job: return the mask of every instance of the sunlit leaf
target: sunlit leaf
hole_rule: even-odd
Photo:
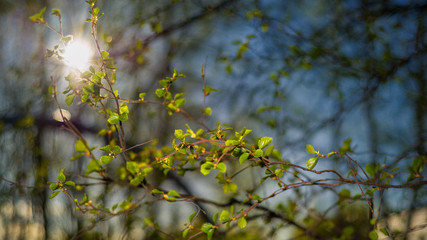
[[[309,144],[307,144],[306,147],[307,152],[310,154],[318,154],[318,152],[314,150],[313,146]]]
[[[52,199],[56,197],[61,191],[57,191],[53,192],[50,196],[49,199]]]
[[[307,168],[311,170],[316,166],[318,161],[318,157],[316,156],[317,157],[313,157],[307,160],[306,164]]]
[[[238,226],[241,228],[239,229],[243,229],[247,226],[247,222],[245,217],[242,217],[238,219]]]
[[[175,191],[175,190],[171,190],[166,194],[169,196],[177,197],[180,198],[181,197],[178,192]]]
[[[261,149],[262,149],[268,145],[272,142],[272,138],[270,137],[261,137],[258,141],[258,148]]]

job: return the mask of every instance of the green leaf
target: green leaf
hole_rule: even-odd
[[[220,221],[224,223],[225,222],[229,220],[230,219],[229,215],[229,211],[225,210],[223,210],[220,215]]]
[[[366,165],[365,168],[366,173],[372,177],[375,177],[376,174],[379,169],[380,165],[378,164],[372,164],[370,163]]]
[[[270,137],[261,137],[258,141],[258,148],[261,149],[262,149],[268,145],[272,142],[272,138]]]
[[[75,187],[75,183],[72,181],[66,181],[65,184],[66,185],[73,187]]]
[[[207,96],[212,92],[214,92],[212,91],[218,92],[218,90],[211,87],[207,85],[206,84],[204,91],[204,95]]]
[[[201,165],[201,169],[200,170],[203,175],[208,175],[214,166],[214,163],[210,162],[207,162]]]
[[[68,35],[63,37],[59,40],[64,42],[66,43],[69,42],[73,40],[73,36],[72,35]]]
[[[164,192],[157,189],[153,189],[151,192],[151,194],[164,194]]]
[[[116,113],[112,113],[108,119],[108,122],[113,125],[119,122],[120,118],[118,114]]]
[[[160,98],[165,94],[166,90],[165,88],[159,89],[161,88],[157,89],[156,90],[155,92],[157,97]]]
[[[238,219],[238,226],[241,228],[239,229],[243,229],[247,226],[247,222],[245,218],[246,217],[242,217]]]
[[[201,136],[204,132],[204,129],[198,129],[196,133],[196,138]]]
[[[262,149],[257,149],[254,153],[254,157],[256,158],[261,157],[263,156],[263,152]]]
[[[274,145],[270,145],[272,146],[267,147],[264,152],[264,156],[267,157],[269,157],[272,153],[274,149]]]
[[[128,114],[129,112],[129,110],[126,104],[127,103],[123,103],[120,107],[119,111],[121,115],[122,114]]]
[[[196,215],[198,213],[196,212],[195,212],[191,214],[190,215],[188,219],[189,222],[191,223]]]
[[[29,17],[33,22],[40,23],[44,23],[45,21],[43,16],[45,11],[46,11],[46,7],[44,7],[40,12]]]
[[[182,107],[185,103],[186,101],[186,99],[182,98],[175,100],[175,107],[178,108]]]
[[[59,9],[52,9],[52,13],[51,14],[53,15],[60,16],[61,14]]]
[[[104,60],[108,58],[109,57],[109,53],[106,51],[102,51],[101,54],[103,60],[104,58]]]
[[[65,169],[61,169],[61,170],[57,177],[58,181],[63,182],[67,179],[66,178],[64,174]]]
[[[227,182],[229,183],[225,183],[223,186],[223,189],[224,193],[236,193],[238,188],[236,184],[232,182]]]
[[[212,229],[208,230],[207,235],[207,239],[210,240],[212,239],[215,229],[214,228],[210,228]]]
[[[183,231],[182,236],[184,238],[186,238],[190,230],[191,229],[187,228]]]
[[[327,156],[328,158],[333,155],[338,154],[335,152],[331,152],[327,154]]]
[[[133,161],[127,161],[126,164],[126,168],[129,172],[133,174],[137,174],[139,171],[138,163],[137,163]]]
[[[352,141],[352,139],[350,138],[348,138],[344,140],[343,145],[343,146],[339,148],[339,152],[343,153],[347,152],[351,152],[354,150],[352,150],[350,145]]]
[[[107,152],[111,152],[111,146],[110,145],[106,145],[106,146],[100,148],[100,150]]]
[[[100,165],[99,161],[97,160],[93,160],[89,162],[87,171],[86,173],[88,174],[92,172],[95,172],[99,171],[101,166]]]
[[[201,229],[204,233],[208,233],[209,230],[212,229],[213,225],[211,223],[207,223],[207,222],[203,224],[201,228]]]
[[[144,99],[146,95],[146,93],[140,93],[139,96],[140,100],[144,101]]]
[[[306,147],[307,152],[310,154],[318,154],[318,152],[314,150],[313,146],[309,144],[307,144]]]
[[[175,129],[175,130],[174,134],[176,138],[182,141],[183,141],[185,137],[184,134],[183,130],[181,129]]]
[[[216,223],[218,219],[219,215],[219,214],[217,211],[212,218],[214,224],[215,223]]]
[[[49,185],[49,188],[53,191],[57,189],[58,189],[58,184],[54,183],[53,183]]]
[[[181,197],[178,192],[174,191],[176,190],[171,190],[166,194],[169,196],[180,198]]]
[[[370,239],[373,240],[377,240],[378,238],[379,237],[377,232],[375,231],[377,230],[372,230],[371,232],[370,230],[369,237]]]
[[[102,79],[106,74],[104,73],[106,72],[100,71],[96,71],[95,75],[96,73],[96,77],[97,76]]]
[[[212,109],[209,107],[208,107],[204,109],[204,114],[207,114],[205,115],[210,116],[212,113]]]
[[[419,157],[414,159],[411,165],[411,170],[415,173],[421,173],[424,167],[425,162],[423,157]]]
[[[224,173],[225,171],[226,173],[226,164],[222,162],[221,162],[217,164],[216,169],[219,170],[219,171]]]
[[[343,190],[339,192],[339,196],[344,197],[350,197],[351,196],[351,192],[347,189],[343,189]]]
[[[317,156],[312,158],[311,158],[307,160],[306,164],[307,168],[311,170],[316,166],[318,161],[318,157]]]
[[[50,195],[49,199],[52,199],[56,197],[61,191],[55,191]]]
[[[390,234],[388,232],[386,228],[380,228],[380,231],[386,236],[390,236]]]
[[[116,154],[120,153],[122,151],[120,147],[116,145],[115,145],[112,150],[113,153]]]
[[[78,152],[86,152],[87,150],[85,145],[81,139],[78,139],[75,145],[75,150]]]
[[[239,159],[239,163],[242,164],[248,159],[249,155],[250,154],[246,152],[244,153],[241,155],[240,155]]]
[[[231,146],[238,145],[241,143],[237,140],[230,139],[226,141],[225,144],[227,146]]]
[[[100,159],[101,163],[105,165],[111,162],[113,158],[109,156],[102,156]]]
[[[73,93],[69,94],[66,96],[65,101],[68,106],[72,105],[75,95],[76,94]]]

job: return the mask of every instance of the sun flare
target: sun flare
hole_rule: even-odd
[[[89,63],[90,59],[91,58],[93,53],[91,47],[90,49],[89,45],[81,41],[77,41],[75,40],[68,44],[68,45],[65,49],[64,54],[61,56],[64,58],[67,65],[76,68],[81,71],[83,71],[89,67]]]

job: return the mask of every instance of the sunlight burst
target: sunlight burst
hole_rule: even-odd
[[[63,55],[62,56],[65,60],[66,64],[72,67],[76,68],[81,71],[83,71],[89,67],[89,63],[90,59],[91,58],[93,53],[91,47],[90,49],[89,45],[83,42],[74,40],[66,47]]]

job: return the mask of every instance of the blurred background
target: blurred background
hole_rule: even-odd
[[[202,64],[208,85],[219,90],[208,96],[206,105],[212,108],[213,115],[205,119],[208,125],[214,127],[216,121],[229,124],[238,130],[244,127],[254,130],[253,137],[270,136],[284,159],[304,166],[308,156],[304,146],[311,144],[323,153],[339,150],[345,139],[351,138],[352,157],[363,166],[369,163],[385,166],[389,170],[399,167],[391,184],[405,184],[413,159],[426,156],[427,136],[427,1],[405,0],[376,1],[372,0],[321,0],[317,1],[231,0],[162,0],[156,1],[142,0],[100,1],[96,4],[105,15],[99,20],[98,37],[102,46],[113,56],[117,67],[117,88],[125,98],[138,99],[139,92],[148,92],[147,99],[155,99],[154,90],[159,87],[158,81],[173,74],[173,68],[187,76],[176,83],[176,90],[186,92],[186,109],[195,119],[200,119],[203,100]],[[149,209],[143,206],[131,215],[117,217],[107,221],[93,219],[76,211],[72,202],[63,195],[50,201],[47,181],[55,181],[60,168],[80,175],[88,160],[68,161],[74,154],[75,137],[60,127],[61,123],[53,120],[52,113],[57,107],[48,91],[52,78],[57,79],[59,90],[67,87],[64,78],[71,70],[59,61],[43,56],[59,42],[60,36],[43,25],[34,23],[28,18],[46,6],[45,20],[55,28],[59,28],[58,18],[50,14],[53,8],[61,9],[63,34],[91,43],[89,7],[83,0],[73,1],[1,0],[0,5],[0,60],[0,239],[70,239],[93,221],[100,222],[86,235],[77,235],[83,239],[148,239],[165,238],[146,227],[143,218],[160,215],[159,224],[172,232],[182,230],[187,217],[194,209],[184,204],[158,204]],[[329,210],[339,200],[337,195],[316,187],[307,187],[284,194],[267,202],[265,206],[280,211],[306,226],[310,226],[309,218],[330,219],[337,227],[354,224],[360,232],[360,239],[366,238],[370,228],[367,204],[362,201],[351,202],[345,207]],[[421,239],[425,233],[426,219],[413,220],[427,203],[426,187],[391,189],[375,193],[374,207],[377,218],[386,220],[391,216],[404,216],[402,227],[394,227],[401,238]],[[160,145],[170,145],[175,128],[185,128],[186,119],[179,116],[169,116],[167,111],[154,105],[128,105],[132,113],[126,125],[128,146],[157,138]],[[206,179],[191,174],[184,180],[159,177],[158,185],[190,189],[193,194],[225,202],[240,195],[223,194],[214,177]],[[291,239],[300,233],[286,221],[274,221],[270,219],[242,232],[220,237],[238,239]],[[75,104],[67,108],[71,113],[71,120],[94,145],[102,146],[96,135],[106,124],[90,110]],[[112,193],[117,190],[100,187],[91,190],[93,196],[110,196],[113,202],[136,193],[131,188]],[[332,158],[319,163],[319,169],[333,169],[347,174],[350,170],[346,161]],[[259,181],[259,173],[253,172],[240,176],[235,181],[250,188]],[[425,230],[406,233],[415,223]],[[273,184],[259,193],[265,195],[277,186]],[[354,194],[358,193],[358,186],[345,186]],[[411,181],[426,181],[425,169],[420,177]],[[319,236],[332,236],[330,232],[320,233],[325,227],[319,227]],[[59,101],[65,107],[63,95]]]

